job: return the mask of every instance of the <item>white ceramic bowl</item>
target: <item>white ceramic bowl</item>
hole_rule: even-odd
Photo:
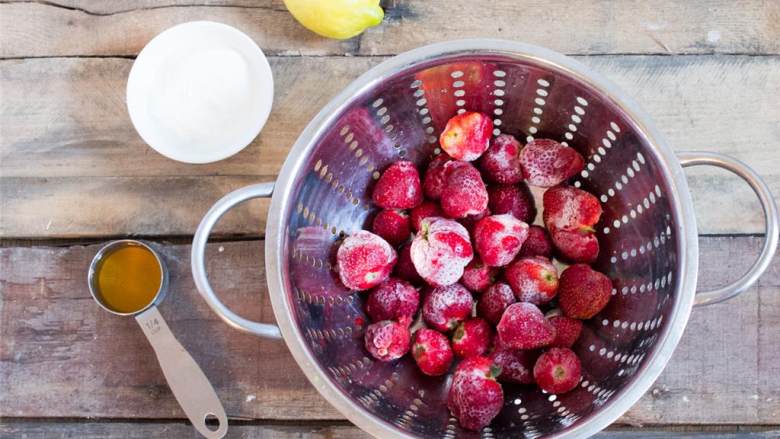
[[[254,41],[242,32],[228,25],[206,21],[197,21],[177,25],[162,32],[149,42],[139,54],[130,72],[127,87],[127,104],[130,118],[138,133],[148,145],[166,157],[186,163],[207,163],[221,160],[235,154],[251,143],[263,127],[269,115],[273,99],[273,77],[266,57]]]

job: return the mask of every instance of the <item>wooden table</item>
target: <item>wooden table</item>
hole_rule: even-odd
[[[307,122],[334,94],[361,73],[390,56],[430,42],[465,37],[498,37],[535,43],[571,55],[606,75],[633,96],[654,117],[675,148],[720,151],[745,160],[766,178],[776,195],[780,188],[780,1],[761,1],[521,1],[387,0],[384,24],[344,43],[321,39],[297,25],[279,0],[55,0],[46,2],[4,1],[0,5],[0,404],[0,437],[195,437],[163,379],[150,348],[134,321],[109,315],[95,307],[85,286],[86,267],[100,243],[115,237],[139,237],[158,242],[173,271],[172,290],[161,310],[175,333],[211,378],[232,421],[230,437],[283,438],[364,437],[311,388],[282,342],[269,342],[233,331],[212,314],[194,290],[189,270],[189,241],[201,217],[218,196],[249,183],[274,180],[289,148]],[[125,82],[134,57],[155,34],[177,23],[202,19],[221,21],[245,30],[269,55],[276,83],[274,110],[263,132],[244,152],[216,164],[193,166],[169,161],[146,146],[131,127],[124,102]],[[695,310],[680,346],[652,390],[603,437],[652,437],[659,435],[741,437],[780,437],[780,262],[778,258],[756,287],[730,302]],[[759,250],[762,221],[757,203],[745,184],[722,172],[696,169],[689,173],[701,232],[701,285],[720,285],[742,273]],[[267,203],[253,202],[229,214],[220,224],[209,250],[209,272],[228,304],[241,307],[246,317],[274,321],[266,294],[261,251]]]

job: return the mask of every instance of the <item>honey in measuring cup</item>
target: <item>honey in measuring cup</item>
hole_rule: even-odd
[[[128,314],[141,311],[154,301],[160,290],[163,278],[161,264],[156,255],[147,247],[139,245],[123,245],[108,252],[102,259],[96,268],[96,287],[99,300],[104,306],[117,313]]]

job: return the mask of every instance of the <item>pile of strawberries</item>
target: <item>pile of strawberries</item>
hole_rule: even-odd
[[[603,211],[594,195],[565,183],[584,168],[584,158],[575,150],[552,140],[536,139],[523,146],[513,136],[504,134],[492,138],[493,123],[485,114],[469,112],[450,118],[439,140],[443,152],[432,159],[422,177],[413,163],[406,161],[393,162],[380,176],[373,191],[373,202],[382,209],[374,218],[370,231],[360,231],[346,238],[338,249],[337,258],[340,280],[350,290],[369,290],[364,309],[373,323],[365,329],[365,348],[379,361],[395,361],[410,351],[422,374],[442,376],[454,368],[447,405],[462,427],[474,430],[487,426],[503,407],[502,383],[535,384],[552,395],[572,390],[581,379],[580,361],[571,348],[579,337],[583,322],[603,310],[612,295],[611,279],[588,266],[597,259],[600,246],[593,230]],[[528,184],[546,189],[543,196],[543,227],[535,225],[536,209]],[[571,264],[559,274],[551,258]]]

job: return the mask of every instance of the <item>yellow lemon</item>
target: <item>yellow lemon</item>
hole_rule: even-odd
[[[285,5],[292,15],[306,28],[318,34],[329,38],[340,39],[347,39],[359,34],[368,28],[378,25],[383,20],[384,14],[383,10],[379,5],[379,0],[284,0]]]

